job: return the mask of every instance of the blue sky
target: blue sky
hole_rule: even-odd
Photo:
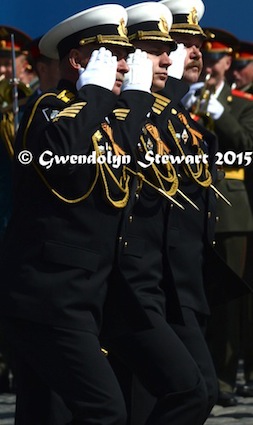
[[[22,0],[1,0],[0,17],[0,25],[9,25],[21,29],[33,38],[41,35],[62,20],[86,8],[106,3],[118,3],[127,6],[140,2],[135,0],[102,1],[96,0],[44,0],[40,1]],[[233,2],[230,0],[203,0],[206,8],[205,14],[201,21],[201,25],[220,28],[231,32],[242,40],[253,41],[253,27],[252,23],[253,11],[253,4],[252,0],[242,0],[239,2]]]

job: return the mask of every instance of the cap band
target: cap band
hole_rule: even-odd
[[[171,37],[168,31],[169,31],[166,21],[161,19],[160,22],[156,21],[150,21],[138,23],[130,26],[128,30],[129,30],[129,41],[137,40],[141,40],[143,41],[147,40],[152,41],[157,41],[169,43],[173,46],[170,47],[174,50],[176,49],[176,43]]]
[[[133,47],[124,31],[124,28],[116,25],[109,24],[107,25],[96,26],[96,33],[98,34],[94,35],[94,28],[83,30],[75,33],[61,40],[57,47],[59,53],[60,59],[67,55],[69,51],[73,48],[77,48],[84,45],[92,43],[105,44],[115,44],[129,48],[133,49]]]

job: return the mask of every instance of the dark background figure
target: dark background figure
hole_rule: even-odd
[[[59,59],[50,58],[46,56],[41,53],[39,47],[39,43],[42,37],[38,37],[34,39],[25,46],[28,52],[28,58],[29,62],[36,73],[38,77],[38,84],[36,90],[34,90],[33,97],[29,100],[33,100],[35,96],[38,96],[42,94],[42,92],[48,91],[56,88],[60,79]]]
[[[15,135],[13,105],[14,100],[13,93],[13,53],[15,58],[16,77],[18,84],[18,97],[19,101],[26,102],[32,91],[29,85],[29,78],[30,74],[29,63],[27,59],[27,53],[24,48],[25,44],[32,39],[28,35],[16,28],[1,25],[0,30],[0,251],[2,251],[2,246],[4,234],[12,211],[12,178],[11,173],[14,137]],[[0,392],[4,392],[13,391],[13,370],[10,351],[1,329],[0,334]],[[14,43],[13,47],[14,51],[12,53],[11,35],[14,34]],[[23,106],[19,105],[18,122],[20,119],[21,113]]]

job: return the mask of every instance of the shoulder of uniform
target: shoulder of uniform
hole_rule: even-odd
[[[57,94],[57,98],[63,101],[63,102],[68,103],[74,99],[75,95],[75,94],[68,90],[65,89],[61,91]]]
[[[245,99],[252,101],[253,101],[253,94],[246,92],[236,89],[233,89],[231,92],[234,97],[237,97]]]
[[[157,93],[152,93],[155,99],[154,103],[152,107],[153,112],[159,115],[160,115],[167,106],[171,103],[171,99],[168,98],[164,96]]]
[[[52,102],[56,104],[60,105],[60,102],[63,102],[65,104],[70,102],[74,99],[75,95],[71,92],[67,90],[60,90],[62,91],[57,90],[54,90],[43,93],[37,99],[33,99],[32,103],[31,101],[31,106],[35,105],[35,107],[43,105],[50,103],[51,104]]]

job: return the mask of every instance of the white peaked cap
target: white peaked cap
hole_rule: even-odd
[[[128,32],[130,41],[135,40],[144,40],[166,42],[170,44],[173,51],[177,47],[175,42],[171,37],[169,33],[173,20],[172,14],[168,8],[164,5],[160,3],[154,2],[145,2],[133,5],[127,8],[128,20]]]
[[[199,22],[203,16],[205,11],[205,7],[202,0],[161,0],[160,4],[161,3],[167,6],[170,10],[173,15],[173,23],[171,29],[171,33],[186,33],[194,35],[200,35],[206,37],[202,29],[199,25]]]
[[[87,9],[68,18],[56,25],[45,34],[40,41],[39,46],[41,53],[49,57],[56,59],[64,57],[71,49],[91,43],[108,44],[120,45],[132,49],[132,46],[129,42],[126,29],[127,19],[127,14],[126,10],[123,6],[116,4],[106,4]]]

